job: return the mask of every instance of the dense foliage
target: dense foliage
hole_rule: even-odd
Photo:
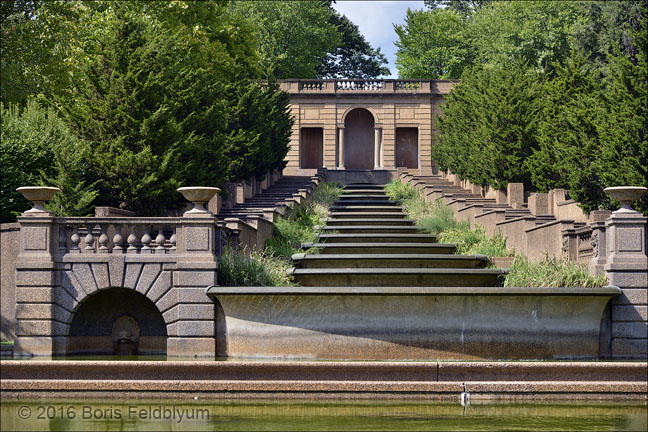
[[[175,190],[178,186],[197,185],[221,186],[224,182],[262,175],[269,170],[284,167],[293,120],[289,112],[289,95],[280,90],[276,78],[373,77],[387,72],[383,55],[368,44],[354,24],[333,9],[330,1],[279,2],[205,1],[50,1],[3,1],[0,10],[2,29],[0,99],[2,103],[3,149],[2,221],[9,221],[28,205],[14,187],[36,182],[61,187],[64,191],[50,203],[58,214],[87,214],[95,204],[131,209],[144,217],[184,204],[183,199]],[[37,137],[38,130],[53,131],[71,144],[55,148],[52,136]]]
[[[316,0],[266,2],[237,0],[229,4],[232,12],[252,18],[259,42],[258,49],[262,65],[267,73],[281,79],[292,78],[374,78],[384,74],[389,74],[389,69],[383,66],[387,61],[378,49],[372,48],[359,31],[358,27],[345,16],[337,12],[330,1]]]
[[[647,29],[648,1],[579,2],[442,0],[431,0],[426,3],[431,10],[409,11],[405,27],[399,28],[398,67],[402,77],[462,78],[443,106],[433,156],[442,169],[448,169],[474,183],[502,188],[510,182],[523,182],[529,189],[544,192],[552,188],[565,188],[587,210],[615,207],[602,191],[605,187],[625,185],[648,186],[648,98]],[[638,206],[648,213],[648,197],[644,197]]]
[[[60,188],[63,192],[58,194],[47,204],[56,214],[68,216],[83,216],[89,212],[89,207],[97,194],[93,184],[86,184],[85,178],[88,168],[84,160],[84,155],[88,150],[88,144],[76,137],[56,114],[54,110],[42,108],[35,99],[30,99],[22,109],[16,104],[0,105],[0,179],[0,200],[1,204],[0,222],[8,222],[14,220],[16,215],[30,208],[31,204],[15,191],[17,187],[29,185],[46,185]]]

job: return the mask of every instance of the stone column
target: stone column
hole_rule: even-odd
[[[382,168],[382,148],[380,140],[381,129],[378,125],[374,129],[374,169]]]
[[[338,169],[342,169],[341,170],[345,169],[344,164],[344,125],[338,125],[339,138],[338,149],[339,152],[338,157]]]
[[[169,293],[165,295],[164,316],[167,327],[167,356],[172,357],[214,357],[216,353],[216,321],[215,304],[205,293],[206,287],[217,284],[217,255],[220,248],[220,232],[213,214],[207,210],[198,207],[184,214],[182,224],[177,230],[177,262],[173,277],[173,285]],[[184,192],[185,198],[195,203],[195,199]]]
[[[646,286],[648,286],[648,257],[646,253],[646,227],[648,219],[638,212],[631,209],[629,203],[639,198],[640,194],[633,199],[625,202],[606,189],[612,198],[618,199],[624,204],[623,208],[612,213],[611,217],[605,221],[605,230],[607,239],[607,261],[604,266],[610,284],[622,288],[623,294],[613,300],[612,311],[612,334],[611,349],[613,358],[625,358],[644,359],[648,358],[648,324],[647,313],[648,303]]]
[[[45,210],[43,203],[48,200],[59,190],[55,188],[26,187],[17,189],[29,200],[36,205],[17,219],[20,224],[20,236],[19,253],[15,262],[16,302],[16,337],[14,347],[14,356],[28,356],[37,355],[48,356],[65,353],[65,312],[56,304],[54,290],[59,284],[57,280],[58,274],[56,270],[56,256],[58,249],[59,230],[54,215]]]

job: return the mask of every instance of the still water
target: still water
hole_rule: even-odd
[[[648,408],[645,402],[581,402],[549,403],[475,402],[464,408],[458,403],[422,401],[360,401],[242,400],[238,401],[164,400],[97,400],[73,401],[53,400],[21,401],[2,401],[0,408],[0,426],[2,431],[202,431],[245,431],[252,430],[275,431],[428,431],[432,430],[449,431],[647,431]]]

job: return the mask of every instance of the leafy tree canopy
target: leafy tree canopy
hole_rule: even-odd
[[[277,78],[370,78],[390,73],[384,65],[388,62],[379,49],[373,49],[359,31],[358,27],[345,16],[337,12],[332,6],[333,2],[320,0],[260,2],[238,0],[231,3],[230,10],[249,18],[255,24],[259,52],[265,72]]]
[[[317,68],[317,78],[347,78],[352,79],[373,78],[383,75],[390,75],[390,69],[382,65],[387,65],[387,60],[379,49],[373,49],[360,32],[358,27],[344,15],[340,14],[331,7],[330,12],[329,22],[336,26],[342,37],[341,42],[335,50],[327,54],[321,61]]]
[[[470,47],[466,42],[466,36],[463,32],[464,23],[459,13],[452,9],[437,9],[429,11],[419,10],[412,10],[408,8],[404,25],[395,25],[394,28],[399,38],[395,43],[398,48],[396,64],[398,68],[400,76],[404,78],[427,78],[438,79],[459,78],[470,57],[469,51]]]
[[[235,1],[230,4],[233,12],[249,18],[255,24],[258,40],[258,51],[265,71],[277,78],[311,78],[315,76],[317,67],[325,56],[341,44],[341,35],[335,25],[329,21],[330,12],[328,7],[315,0],[294,2],[282,1],[277,2],[255,1]]]
[[[493,0],[425,0],[424,3],[429,9],[433,10],[439,8],[447,8],[452,9],[459,13],[462,17],[467,18],[473,15],[477,11],[492,1]]]

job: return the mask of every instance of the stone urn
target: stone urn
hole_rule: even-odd
[[[648,189],[647,187],[631,186],[620,186],[618,187],[609,187],[604,189],[610,198],[620,202],[623,206],[618,210],[613,213],[635,213],[636,211],[632,209],[632,203],[642,197]]]
[[[24,212],[21,216],[52,216],[52,214],[45,208],[43,204],[61,191],[59,188],[42,186],[26,186],[15,189],[19,192],[28,200],[34,204],[33,208]]]
[[[177,189],[184,197],[184,198],[193,203],[194,207],[190,210],[184,213],[183,216],[187,217],[212,215],[204,206],[207,203],[221,190],[215,187],[196,186],[194,187],[182,187]]]

